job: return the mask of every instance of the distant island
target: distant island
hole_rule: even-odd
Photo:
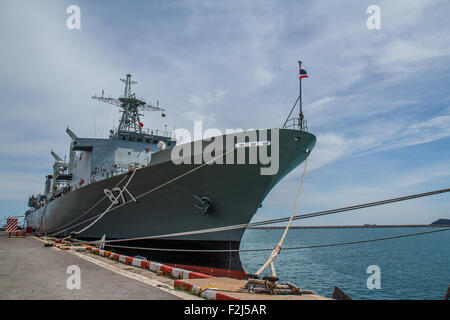
[[[370,224],[358,225],[336,226],[291,226],[291,229],[318,229],[351,228],[407,228],[430,227],[450,227],[450,219],[438,219],[430,224],[418,225],[384,225]],[[260,227],[249,227],[249,229],[284,229],[286,226],[262,226]]]
[[[431,223],[431,225],[448,226],[450,226],[450,219],[439,219]]]

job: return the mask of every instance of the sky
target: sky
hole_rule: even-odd
[[[298,59],[310,76],[302,82],[304,112],[310,132],[318,138],[308,163],[305,183],[297,213],[300,214],[450,187],[450,19],[450,1],[359,0],[339,2],[323,1],[186,1],[13,1],[0,2],[0,94],[2,98],[0,124],[0,216],[24,215],[29,196],[43,191],[44,176],[50,173],[52,164],[51,149],[62,157],[68,155],[70,139],[64,130],[68,126],[80,137],[105,137],[119,119],[118,108],[90,99],[101,92],[116,97],[123,93],[123,83],[118,80],[130,72],[138,83],[131,88],[136,95],[165,108],[167,117],[163,119],[155,113],[143,116],[144,127],[193,128],[194,121],[201,120],[204,128],[232,129],[267,128],[281,127],[298,95]],[[298,225],[420,224],[427,224],[439,218],[450,218],[450,193],[336,215],[297,221]],[[266,198],[252,221],[290,216],[304,167],[299,166],[281,181]],[[80,29],[67,29],[66,22],[70,15],[66,11],[71,4],[80,7]],[[380,29],[369,29],[367,9],[372,4],[380,7]]]

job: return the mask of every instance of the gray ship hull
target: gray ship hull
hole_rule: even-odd
[[[112,211],[107,213],[97,222],[88,229],[78,235],[79,239],[98,240],[105,234],[107,240],[136,238],[170,234],[248,223],[272,188],[286,175],[305,160],[306,150],[312,150],[315,144],[316,138],[307,132],[285,129],[279,129],[279,171],[274,175],[261,175],[260,169],[267,166],[259,164],[174,164],[171,159],[171,149],[160,151],[153,154],[149,165],[138,170],[99,181],[70,192],[51,201],[42,207],[31,212],[26,217],[27,225],[38,232],[59,237],[64,237],[80,230],[91,223],[111,205],[111,200],[105,196],[105,189],[111,190],[117,186],[122,187],[128,182],[127,190],[131,193],[124,192],[126,204],[113,205]],[[239,249],[240,242],[245,229],[236,229],[228,231],[169,237],[157,239],[133,240],[106,244],[105,249],[113,251],[143,256],[151,260],[182,267],[215,275],[245,278],[238,252],[231,253],[195,252],[191,250]],[[206,214],[199,209],[198,197],[207,197],[212,203],[210,211]],[[137,202],[131,201],[131,195],[137,198]],[[210,143],[203,141],[203,149]],[[132,247],[134,248],[120,248],[115,246]],[[225,141],[228,135],[223,135]],[[250,151],[246,148],[247,156]]]

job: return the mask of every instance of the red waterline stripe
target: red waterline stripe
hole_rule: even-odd
[[[210,278],[214,276],[204,274],[197,271],[189,271],[189,269],[180,267],[180,265],[175,266],[163,265],[161,263],[159,269],[162,273],[170,276],[174,276],[174,269],[177,268],[186,270],[189,279],[202,278]],[[133,259],[140,260],[140,259],[135,258],[123,255],[113,253],[109,251],[99,250],[101,249],[91,247],[87,247],[87,250],[100,255],[100,254],[106,257],[108,257],[117,261],[121,261],[129,265],[133,265]],[[140,267],[152,270],[151,269],[150,266],[152,263],[151,261],[141,260],[140,263]],[[227,274],[231,273],[227,270],[221,269],[215,269],[220,270]],[[212,268],[206,268],[210,271]],[[203,269],[201,268],[197,268],[198,270]]]

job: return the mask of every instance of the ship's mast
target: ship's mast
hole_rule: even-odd
[[[304,118],[304,116],[302,108],[302,79],[304,78],[308,78],[308,75],[306,71],[302,67],[302,63],[299,59],[298,63],[299,77],[299,94],[296,101],[293,106],[289,114],[284,123],[282,129],[294,127],[292,128],[297,129],[298,129],[302,131],[307,131],[307,122]],[[291,118],[291,115],[294,110],[298,101],[299,105],[299,118]],[[288,123],[292,123],[289,126]]]
[[[299,76],[299,108],[300,130],[303,130],[303,119],[304,117],[302,107],[302,88],[301,83],[302,85],[301,77],[301,73]],[[300,61],[298,61],[299,66],[299,70],[303,69],[302,68],[301,66],[302,62]]]
[[[124,97],[126,98],[131,96],[131,84],[137,84],[137,82],[131,80],[132,75],[130,74],[126,74],[127,79],[120,79],[121,81],[125,83]]]
[[[126,74],[126,79],[119,79],[125,83],[124,96],[118,99],[112,98],[105,98],[102,91],[102,97],[94,96],[91,98],[97,100],[118,106],[122,108],[122,115],[118,130],[113,137],[117,138],[119,132],[125,132],[142,133],[142,124],[140,121],[140,115],[139,110],[152,111],[160,111],[164,112],[165,110],[161,107],[148,104],[141,98],[136,98],[135,94],[131,92],[131,84],[137,84],[137,82],[131,80],[132,74]]]

